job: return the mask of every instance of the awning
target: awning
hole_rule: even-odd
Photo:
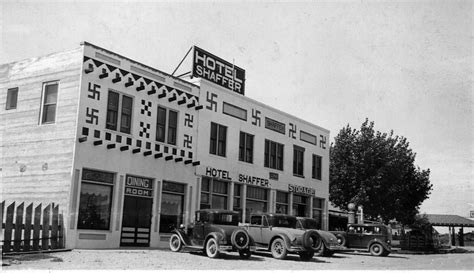
[[[474,221],[457,215],[434,214],[426,214],[427,217],[429,222],[432,226],[446,226],[465,227],[474,227]]]

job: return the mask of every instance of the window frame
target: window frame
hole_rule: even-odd
[[[211,122],[210,131],[210,140],[209,153],[215,155],[223,157],[226,157],[227,135],[227,126],[222,125],[214,122]]]
[[[312,177],[313,179],[322,180],[322,156],[321,156],[314,154],[312,156]]]
[[[106,122],[105,129],[115,131],[122,133],[131,134],[132,130],[133,112],[134,101],[134,97],[123,93],[113,89],[108,89],[107,99]],[[111,94],[116,94],[118,97],[117,102],[116,109],[112,109],[110,106],[111,98]],[[124,100],[123,98],[130,99],[130,109],[126,111]],[[113,123],[109,123],[109,118],[114,119]],[[124,125],[128,120],[128,126]],[[112,117],[111,113],[115,113]]]
[[[18,99],[19,87],[15,87],[11,88],[8,88],[7,91],[6,101],[5,110],[13,110],[17,108],[18,103]],[[14,100],[14,104],[12,103]]]
[[[157,115],[156,127],[155,134],[155,140],[159,142],[166,143],[172,145],[177,145],[178,127],[179,112],[173,109],[159,105],[158,104]],[[160,109],[164,115],[164,123],[160,122]],[[172,115],[175,115],[175,122],[171,123]],[[162,135],[159,134],[160,127],[162,130]]]
[[[299,177],[303,177],[304,179],[304,156],[305,148],[295,145],[293,147],[293,175]]]
[[[59,80],[54,80],[56,81],[43,82],[42,87],[41,105],[40,112],[40,119],[39,121],[40,125],[48,124],[52,124],[56,123],[58,101],[59,91]],[[47,96],[46,93],[47,86],[51,86],[52,85],[57,85],[56,94],[56,99],[54,103],[46,103]],[[48,111],[44,111],[47,106],[48,108],[51,106],[54,105],[54,117],[52,121],[45,121],[46,116],[44,115],[47,115]]]
[[[279,143],[268,139],[265,139],[264,148],[264,167],[282,171],[284,170],[284,144]]]
[[[253,164],[253,160],[254,156],[253,157],[254,143],[254,135],[241,131],[240,130],[239,139],[239,161],[245,162]]]

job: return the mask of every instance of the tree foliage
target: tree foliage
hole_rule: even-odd
[[[429,178],[430,170],[422,170],[414,165],[415,154],[409,147],[409,143],[405,137],[394,135],[392,130],[389,134],[374,131],[374,123],[366,119],[359,130],[353,129],[348,125],[340,130],[330,148],[330,201],[338,207],[346,209],[350,202],[363,206],[365,218],[377,219],[380,215],[384,221],[396,219],[404,224],[412,223],[422,202],[428,197],[432,188]]]

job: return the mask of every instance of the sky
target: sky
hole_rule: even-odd
[[[0,22],[1,37],[0,50],[0,64],[75,48],[84,40],[171,74],[191,46],[196,45],[246,70],[246,96],[330,130],[332,140],[345,125],[358,129],[366,118],[375,122],[375,129],[406,137],[417,156],[415,164],[422,169],[430,169],[433,192],[420,208],[420,213],[455,214],[466,217],[474,210],[473,155],[473,42],[473,4],[469,1],[414,1],[410,2],[378,1],[184,1],[141,1],[7,1],[0,2],[1,13]],[[190,64],[179,68],[184,72],[190,71]]]

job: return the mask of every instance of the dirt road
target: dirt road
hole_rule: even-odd
[[[237,253],[226,254],[217,259],[211,259],[200,253],[190,253],[186,252],[174,253],[167,250],[121,250],[75,250],[68,252],[61,252],[46,254],[36,254],[8,257],[4,257],[4,261],[9,266],[2,266],[2,270],[23,270],[27,269],[38,270],[74,270],[90,269],[113,270],[113,269],[128,270],[213,270],[365,270],[369,269],[386,270],[472,270],[474,266],[474,253],[452,254],[414,255],[392,253],[389,257],[374,257],[364,253],[338,253],[334,256],[329,258],[321,257],[314,257],[310,262],[302,262],[297,255],[290,255],[284,260],[273,259],[269,253],[261,253],[254,255],[248,260],[241,260]]]

